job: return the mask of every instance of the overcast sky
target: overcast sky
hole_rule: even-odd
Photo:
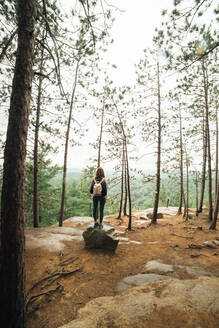
[[[111,36],[114,40],[105,55],[105,59],[111,63],[116,65],[118,68],[111,71],[110,76],[115,83],[123,85],[129,85],[134,83],[135,79],[135,73],[134,64],[137,64],[143,53],[143,49],[151,46],[155,28],[160,25],[161,19],[161,10],[172,4],[172,0],[155,0],[151,1],[141,0],[110,0],[107,2],[123,10],[121,12],[117,11],[115,18],[115,21],[111,30]],[[95,129],[91,129],[92,135],[86,135],[81,141],[83,145],[80,147],[74,147],[69,150],[68,163],[68,167],[83,168],[89,164],[89,158],[96,155],[88,144],[92,139],[95,133]],[[60,0],[66,12],[71,8],[71,2],[67,0]],[[62,152],[56,158],[56,162],[62,166],[63,161],[63,156]],[[109,163],[105,166],[110,168]],[[94,139],[98,136],[96,135]]]
[[[123,84],[129,84],[130,82],[134,82],[135,77],[134,72],[134,64],[138,63],[143,54],[143,49],[151,46],[155,28],[160,25],[161,19],[161,10],[164,9],[168,2],[172,4],[172,0],[155,0],[151,1],[139,0],[134,1],[132,0],[111,0],[110,3],[113,3],[125,11],[117,15],[116,20],[112,29],[112,35],[114,42],[110,47],[107,53],[107,56],[111,62],[117,64],[117,71],[115,71],[114,75],[117,81]]]
[[[161,10],[172,6],[173,0],[155,0],[151,1],[143,0],[108,0],[108,3],[115,6],[121,10],[114,11],[115,20],[112,27],[110,34],[114,42],[110,45],[106,54],[105,55],[106,60],[117,66],[117,70],[112,70],[113,78],[120,84],[129,84],[129,82],[134,82],[135,78],[134,71],[134,64],[138,63],[143,54],[143,49],[151,46],[155,28],[160,26],[161,20]],[[67,13],[71,8],[71,1],[67,0],[59,0]]]

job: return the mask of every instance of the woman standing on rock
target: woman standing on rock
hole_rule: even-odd
[[[104,213],[104,206],[106,201],[107,189],[107,183],[106,185],[104,170],[100,167],[98,167],[96,171],[94,179],[92,181],[90,189],[90,193],[93,194],[93,211],[94,223],[94,227],[98,227],[102,228],[102,224]],[[98,208],[98,204],[99,202],[100,216],[100,223],[97,222],[98,213],[97,212]]]

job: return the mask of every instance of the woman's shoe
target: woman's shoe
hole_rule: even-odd
[[[98,227],[99,226],[98,222],[95,222],[94,224],[94,228]]]

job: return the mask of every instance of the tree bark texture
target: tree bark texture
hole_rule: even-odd
[[[158,100],[158,132],[157,151],[157,164],[156,183],[156,187],[154,203],[153,214],[151,222],[153,224],[157,223],[157,215],[159,202],[160,186],[160,177],[161,157],[161,108],[160,89],[160,76],[159,65],[159,61],[157,61],[157,80]]]
[[[41,102],[42,86],[43,78],[41,74],[40,74],[39,79],[38,91],[36,119],[35,127],[34,148],[34,182],[33,213],[33,223],[34,227],[39,227],[39,206],[38,185],[38,152],[39,136],[40,116],[41,106]],[[44,49],[42,46],[41,51],[40,72],[41,73],[43,72],[44,53]]]
[[[72,117],[72,113],[75,95],[76,88],[77,84],[77,80],[80,62],[78,59],[77,63],[74,80],[72,94],[69,112],[68,122],[67,126],[65,142],[64,158],[63,173],[62,192],[61,202],[61,206],[59,222],[59,226],[62,226],[63,222],[64,212],[65,199],[66,183],[67,163],[68,147],[70,130]]]
[[[34,38],[36,11],[36,0],[19,0],[17,9],[18,21],[18,43],[16,55],[16,61],[11,95],[7,133],[4,155],[4,165],[1,208],[1,253],[0,259],[1,263],[0,270],[0,298],[1,320],[1,326],[9,328],[21,328],[25,327],[25,258],[24,251],[25,247],[24,234],[24,194],[25,172],[26,144],[29,119],[29,112],[33,72],[32,70],[33,62],[35,36]]]

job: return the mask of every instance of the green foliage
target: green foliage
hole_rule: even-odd
[[[59,208],[59,202],[56,201],[60,196],[60,187],[56,187],[51,185],[51,180],[55,177],[58,172],[59,168],[56,166],[51,166],[51,161],[46,159],[47,152],[42,152],[39,154],[38,177],[39,201],[39,210],[40,222],[41,226],[53,225],[56,221]],[[26,166],[26,178],[25,199],[25,203],[24,207],[25,211],[26,223],[27,226],[33,226],[33,166],[33,162],[29,161]]]
[[[46,154],[40,154],[39,175],[39,214],[41,218],[40,227],[48,226],[58,222],[60,210],[61,188],[61,181],[59,168],[51,166],[51,161],[46,159]],[[92,196],[90,193],[90,186],[95,170],[94,166],[83,170],[80,175],[79,172],[72,170],[67,174],[67,184],[65,208],[64,219],[75,216],[92,216]],[[154,197],[154,181],[144,182],[139,175],[131,179],[131,187],[133,211],[138,210],[142,210],[153,207]],[[179,199],[179,177],[175,172],[167,174],[162,174],[161,179],[160,198],[159,207],[165,207],[167,203],[167,199],[169,199],[169,206],[177,207]],[[26,182],[25,199],[25,206],[26,226],[33,226],[33,164],[29,161],[27,164]],[[110,215],[118,212],[119,208],[120,194],[120,184],[114,186],[111,177],[107,176],[108,192],[104,215]],[[196,205],[195,184],[195,175],[191,172],[189,187],[189,207],[194,209]],[[207,192],[205,195],[204,204],[207,204],[208,197]]]
[[[69,184],[67,181],[67,188],[65,208],[65,214],[64,218],[66,218],[72,216],[92,216],[92,212],[91,208],[92,204],[90,192],[89,193],[91,181],[94,175],[94,169],[93,167],[91,168],[86,168],[82,173],[80,177],[80,179],[71,181]]]
[[[133,181],[131,185],[133,208],[134,210],[145,209],[153,207],[154,199],[154,181],[143,183],[141,178],[139,176],[135,181]],[[162,174],[161,179],[160,194],[159,207],[165,207],[167,203],[167,199],[169,199],[169,206],[174,207],[178,207],[179,201],[179,176],[175,172],[168,174]],[[195,176],[192,172],[190,175],[189,190],[189,208],[196,208],[196,201]],[[204,200],[204,204],[207,204],[208,200],[208,196],[206,192]],[[207,191],[207,185],[206,188]]]

